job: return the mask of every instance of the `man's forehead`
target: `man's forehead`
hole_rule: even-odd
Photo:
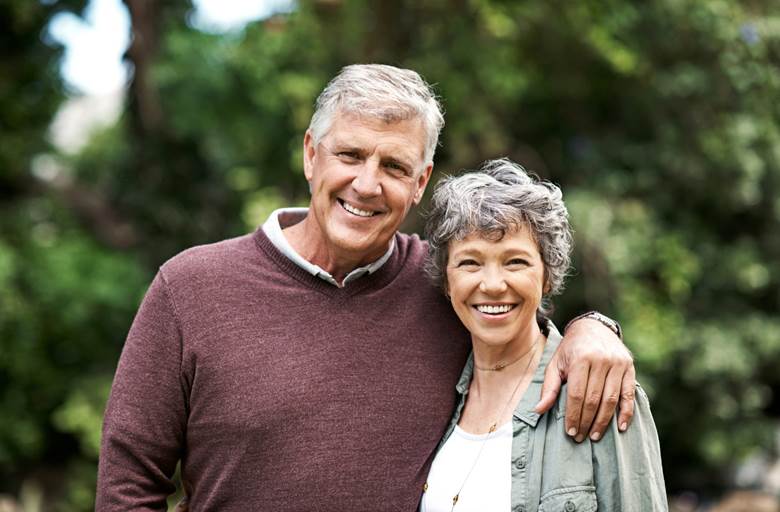
[[[330,145],[348,146],[357,149],[370,149],[376,147],[379,143],[379,151],[387,151],[411,160],[418,158],[424,158],[425,144],[425,133],[420,118],[415,118],[407,120],[389,121],[379,118],[349,114],[338,114],[325,138],[330,140]]]

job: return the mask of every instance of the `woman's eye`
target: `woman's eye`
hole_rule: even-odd
[[[520,258],[513,258],[508,261],[509,266],[510,265],[521,265],[526,266],[529,264],[527,260]]]
[[[479,264],[474,260],[470,259],[466,259],[458,262],[457,266],[460,267],[464,267],[475,266]]]

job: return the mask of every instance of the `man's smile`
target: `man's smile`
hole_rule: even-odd
[[[338,199],[339,204],[348,212],[354,215],[361,217],[371,217],[381,212],[369,210],[362,209],[348,203],[342,199]]]

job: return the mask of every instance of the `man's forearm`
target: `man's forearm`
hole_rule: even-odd
[[[536,410],[541,413],[549,409],[554,402],[563,381],[567,381],[566,432],[578,441],[582,441],[588,433],[593,441],[599,441],[615,411],[619,407],[618,426],[624,431],[630,423],[633,412],[633,402],[635,382],[635,373],[632,356],[619,337],[620,329],[614,330],[600,319],[585,315],[567,325],[564,337],[547,370],[541,398]]]
[[[99,461],[96,510],[167,510],[166,498],[176,489],[171,480],[184,442],[184,426],[186,422],[186,401],[180,377],[181,359],[181,339],[174,308],[166,291],[164,281],[159,273],[147,293],[132,326],[121,355],[105,414]]]

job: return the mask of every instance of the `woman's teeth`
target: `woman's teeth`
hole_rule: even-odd
[[[505,313],[511,310],[515,306],[507,304],[508,305],[491,306],[493,305],[477,305],[476,308],[479,312],[483,313],[492,314],[498,314]]]

